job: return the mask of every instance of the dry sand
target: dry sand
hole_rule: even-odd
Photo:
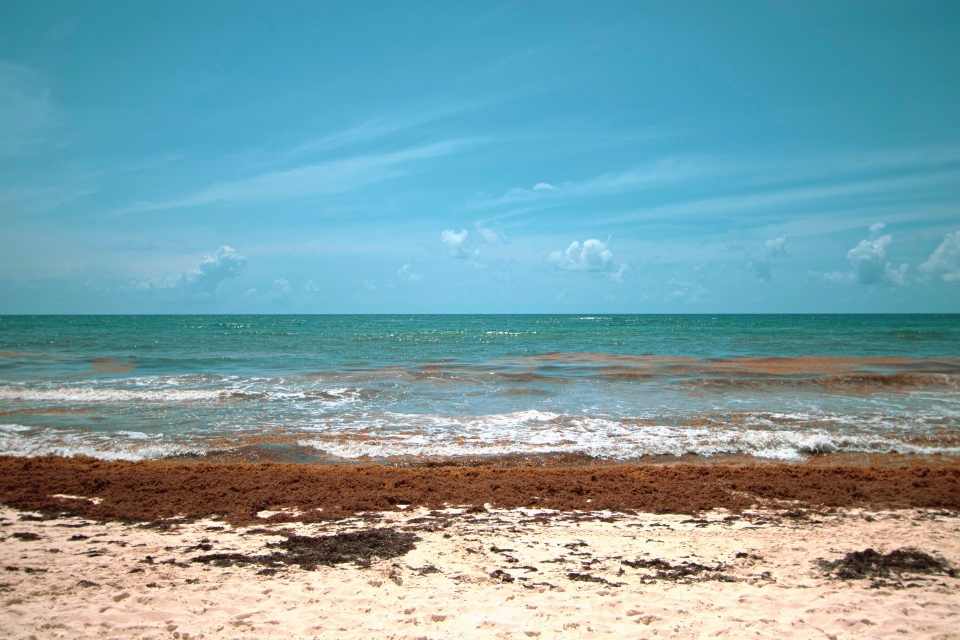
[[[0,508],[0,628],[6,638],[554,638],[708,637],[811,638],[960,638],[960,578],[947,575],[892,574],[882,578],[842,580],[831,576],[817,563],[870,547],[885,552],[909,546],[960,565],[960,512],[930,509],[873,510],[839,509],[746,510],[738,513],[716,510],[696,516],[473,508],[468,510],[411,508],[314,523],[266,523],[235,527],[218,520],[170,520],[150,525],[85,520],[76,516],[41,516]],[[292,551],[267,546],[287,541],[286,533],[323,537],[372,529],[392,532],[396,557],[305,568],[283,564]],[[86,502],[82,497],[60,496],[61,503]]]

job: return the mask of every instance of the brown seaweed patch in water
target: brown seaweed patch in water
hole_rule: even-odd
[[[101,373],[127,373],[135,369],[137,365],[132,361],[125,361],[110,357],[98,357],[90,361],[91,367],[94,371]]]
[[[707,363],[707,369],[715,371],[735,371],[745,373],[776,375],[819,374],[836,375],[858,371],[866,367],[893,367],[909,365],[914,361],[906,358],[890,357],[848,357],[826,356],[801,356],[799,357],[747,357],[731,359],[715,360]]]
[[[648,368],[620,366],[606,366],[599,368],[598,375],[601,378],[614,381],[629,380],[648,380],[654,378],[654,373]]]
[[[496,372],[496,377],[512,382],[564,382],[565,380],[556,377],[530,371],[522,372]]]
[[[274,570],[288,566],[297,566],[305,570],[314,570],[320,565],[329,566],[348,563],[367,568],[373,560],[399,557],[414,549],[419,538],[414,534],[389,528],[376,528],[365,530],[318,537],[290,535],[282,542],[267,544],[267,548],[280,549],[269,554],[251,555],[236,553],[215,553],[192,558],[193,562],[223,566],[246,565],[260,565]]]
[[[546,397],[552,395],[551,392],[544,389],[521,387],[512,388],[504,389],[498,392],[499,395],[510,396],[529,396]]]
[[[946,374],[918,374],[914,373],[874,374],[863,373],[831,377],[816,381],[827,389],[831,389],[866,392],[882,390],[893,391],[901,391],[925,388],[960,388],[960,378],[954,375]]]
[[[845,393],[864,394],[880,392],[902,392],[919,389],[960,389],[960,377],[951,374],[939,373],[851,373],[839,375],[820,376],[776,375],[764,373],[759,375],[723,377],[714,375],[686,380],[682,383],[684,386],[707,391],[782,389],[787,388],[819,388],[825,390]]]
[[[677,356],[640,355],[588,352],[549,352],[542,354],[526,357],[525,360],[556,362],[581,363],[627,363],[635,365],[658,366],[691,366],[701,361],[691,357]]]
[[[860,551],[847,553],[843,558],[833,561],[819,561],[820,568],[834,578],[844,580],[899,577],[905,574],[936,575],[943,575],[951,577],[958,577],[958,571],[950,566],[944,561],[919,550],[910,548],[897,549],[886,554],[882,554],[871,548]]]

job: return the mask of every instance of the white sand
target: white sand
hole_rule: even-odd
[[[258,566],[219,567],[187,562],[205,551],[183,549],[207,538],[216,552],[262,553],[264,544],[281,538],[242,534],[243,529],[205,530],[222,522],[185,523],[167,532],[114,523],[68,528],[82,519],[23,521],[17,511],[0,508],[0,636],[14,638],[594,638],[680,637],[779,638],[960,638],[960,579],[940,576],[917,579],[913,588],[870,588],[869,580],[841,581],[827,579],[814,561],[869,547],[882,551],[908,546],[935,553],[960,566],[960,516],[920,511],[872,513],[849,511],[814,517],[815,522],[755,516],[723,523],[724,513],[710,513],[708,525],[675,515],[623,516],[611,523],[572,513],[539,522],[523,509],[453,517],[448,527],[423,532],[424,525],[443,523],[444,518],[405,524],[427,512],[407,511],[320,525],[296,525],[297,532],[314,535],[379,526],[418,527],[416,548],[403,557],[378,561],[368,568],[344,565],[308,571],[292,567],[271,576],[258,575]],[[677,582],[651,579],[651,571],[621,564],[639,558],[727,565],[720,573],[734,580]],[[581,572],[624,585],[572,581],[570,572]],[[498,569],[518,579],[507,583],[489,575]],[[27,542],[13,533],[35,533],[42,539]],[[421,575],[417,570],[430,565],[439,571]],[[162,564],[169,558],[188,565]],[[69,541],[77,533],[88,539]]]

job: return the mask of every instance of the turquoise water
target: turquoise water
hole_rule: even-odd
[[[662,455],[742,453],[789,460],[829,451],[890,451],[956,454],[960,427],[960,315],[605,316],[522,316],[0,316],[0,452],[9,454],[70,453],[132,459],[255,447],[288,448],[305,457],[328,460],[431,456],[574,452],[609,458]]]

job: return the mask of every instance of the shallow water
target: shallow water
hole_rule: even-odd
[[[960,315],[836,316],[690,316],[0,316],[0,452],[9,454],[80,453],[102,457],[136,459],[249,447],[292,447],[324,459],[341,459],[563,452],[625,460],[646,455],[741,454],[792,460],[822,452],[884,452],[960,454]]]

